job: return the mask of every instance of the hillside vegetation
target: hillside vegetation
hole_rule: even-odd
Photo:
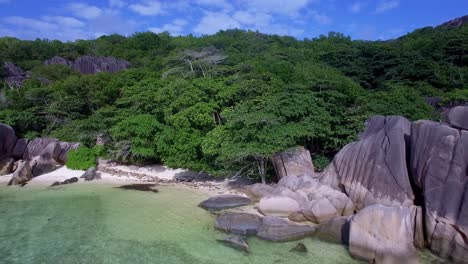
[[[231,175],[235,173],[250,175],[262,174],[269,169],[268,162],[272,153],[300,144],[311,151],[316,166],[322,168],[338,150],[356,138],[366,119],[373,115],[402,115],[412,120],[423,119],[440,119],[436,110],[425,101],[425,97],[440,97],[439,106],[468,101],[468,26],[451,28],[424,28],[395,40],[380,42],[354,41],[338,32],[312,39],[298,40],[291,37],[282,37],[238,30],[222,31],[212,36],[194,37],[171,37],[167,34],[137,33],[129,37],[113,35],[67,43],[46,40],[24,41],[12,38],[0,38],[0,62],[12,62],[30,72],[32,76],[48,78],[53,84],[43,84],[33,77],[22,88],[11,90],[4,88],[6,98],[1,99],[0,122],[13,126],[19,135],[25,137],[50,136],[66,141],[78,141],[92,149],[98,136],[106,139],[105,156],[127,163],[147,163],[160,162],[173,167],[181,167],[205,171],[218,175]],[[132,69],[113,74],[81,75],[62,65],[43,66],[43,61],[57,55],[72,60],[82,55],[111,56],[128,60],[132,65]]]

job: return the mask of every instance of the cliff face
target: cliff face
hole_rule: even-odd
[[[22,87],[24,81],[29,77],[28,73],[24,71],[24,70],[10,62],[5,62],[3,66],[3,69],[5,77],[5,81],[10,89]]]
[[[446,22],[440,25],[439,27],[448,28],[460,27],[464,25],[468,24],[468,15],[467,15],[460,17]]]
[[[86,56],[88,55],[77,58],[74,62],[65,59],[62,57],[56,56],[44,62],[45,65],[65,65],[70,67],[74,70],[79,72],[82,74],[95,74],[101,72],[108,72],[113,73],[121,71],[127,69],[131,66],[129,62],[125,60],[111,57]]]

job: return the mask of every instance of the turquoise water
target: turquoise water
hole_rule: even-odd
[[[207,196],[194,190],[181,189],[176,187],[159,187],[159,193],[151,193],[117,189],[112,186],[94,185],[67,185],[55,189],[35,187],[21,188],[14,187],[8,188],[0,187],[0,263],[162,263],[166,264],[177,263],[263,263],[359,263],[351,258],[344,247],[326,243],[313,239],[302,240],[310,252],[306,256],[288,251],[298,243],[272,243],[249,237],[250,254],[246,254],[224,246],[215,240],[225,237],[224,233],[214,230],[213,226],[215,216],[197,207],[198,203]],[[424,254],[424,263],[437,263],[431,256]]]

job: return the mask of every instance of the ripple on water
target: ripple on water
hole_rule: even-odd
[[[297,264],[306,263],[357,263],[342,246],[325,243],[315,239],[306,239],[302,241],[307,247],[309,252],[305,255],[290,251],[298,242],[278,243],[266,242],[253,237],[248,239],[251,253],[245,254],[224,246],[215,240],[223,238],[225,234],[213,229],[214,216],[196,206],[207,196],[196,191],[172,187],[159,187],[159,194],[116,189],[115,186],[91,185],[71,185],[54,189],[32,188],[0,188],[0,263],[159,263],[163,264],[192,263],[221,264],[240,263],[293,263]],[[432,255],[422,254],[425,263],[438,263]]]

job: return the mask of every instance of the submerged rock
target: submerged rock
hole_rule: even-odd
[[[315,176],[314,169],[310,153],[308,150],[302,147],[295,147],[279,153],[274,154],[272,157],[272,161],[277,175],[279,179],[289,176],[294,176],[307,175],[312,177]]]
[[[220,230],[236,234],[247,235],[253,235],[257,233],[262,221],[261,217],[252,214],[244,213],[237,213],[231,212],[229,213],[225,213],[217,217],[215,227]]]
[[[397,116],[375,116],[368,120],[366,129],[360,136],[358,141],[348,144],[337,154],[332,162],[320,176],[320,181],[335,188],[344,190],[349,196],[358,210],[370,205],[377,204],[392,206],[412,206],[415,198],[411,187],[406,161],[408,147],[407,142],[410,136],[411,124],[407,119]]]
[[[303,253],[303,254],[308,252],[307,247],[302,243],[298,243],[295,247],[290,250],[290,252],[294,252]]]
[[[66,179],[65,181],[61,182],[54,182],[51,186],[51,187],[55,186],[64,185],[76,183],[80,180],[76,177],[71,177],[73,178]]]
[[[416,224],[415,217],[418,217],[416,207],[390,207],[379,205],[374,205],[365,208],[352,217],[350,221],[349,250],[353,257],[373,263],[397,264],[404,263],[419,263],[417,252],[414,243]]]
[[[224,195],[220,195],[212,197],[200,203],[199,206],[206,210],[220,210],[238,207],[243,206],[250,204],[251,200],[249,198],[239,195],[235,195],[228,194]]]
[[[245,238],[238,235],[231,235],[233,236],[229,236],[221,240],[217,240],[220,242],[232,248],[243,251],[248,253],[249,251],[249,247],[246,241],[245,242]]]
[[[119,189],[130,190],[135,190],[139,191],[152,192],[156,193],[159,191],[153,187],[157,186],[155,185],[157,184],[132,184],[128,185],[125,185],[118,187]]]
[[[101,179],[100,175],[97,172],[95,167],[90,167],[80,178],[86,179],[84,180],[87,181],[97,180]]]
[[[271,216],[265,216],[262,220],[262,224],[257,234],[258,237],[265,240],[272,241],[281,242],[299,240],[313,235],[315,231],[315,227],[308,225],[299,225],[279,217]]]

